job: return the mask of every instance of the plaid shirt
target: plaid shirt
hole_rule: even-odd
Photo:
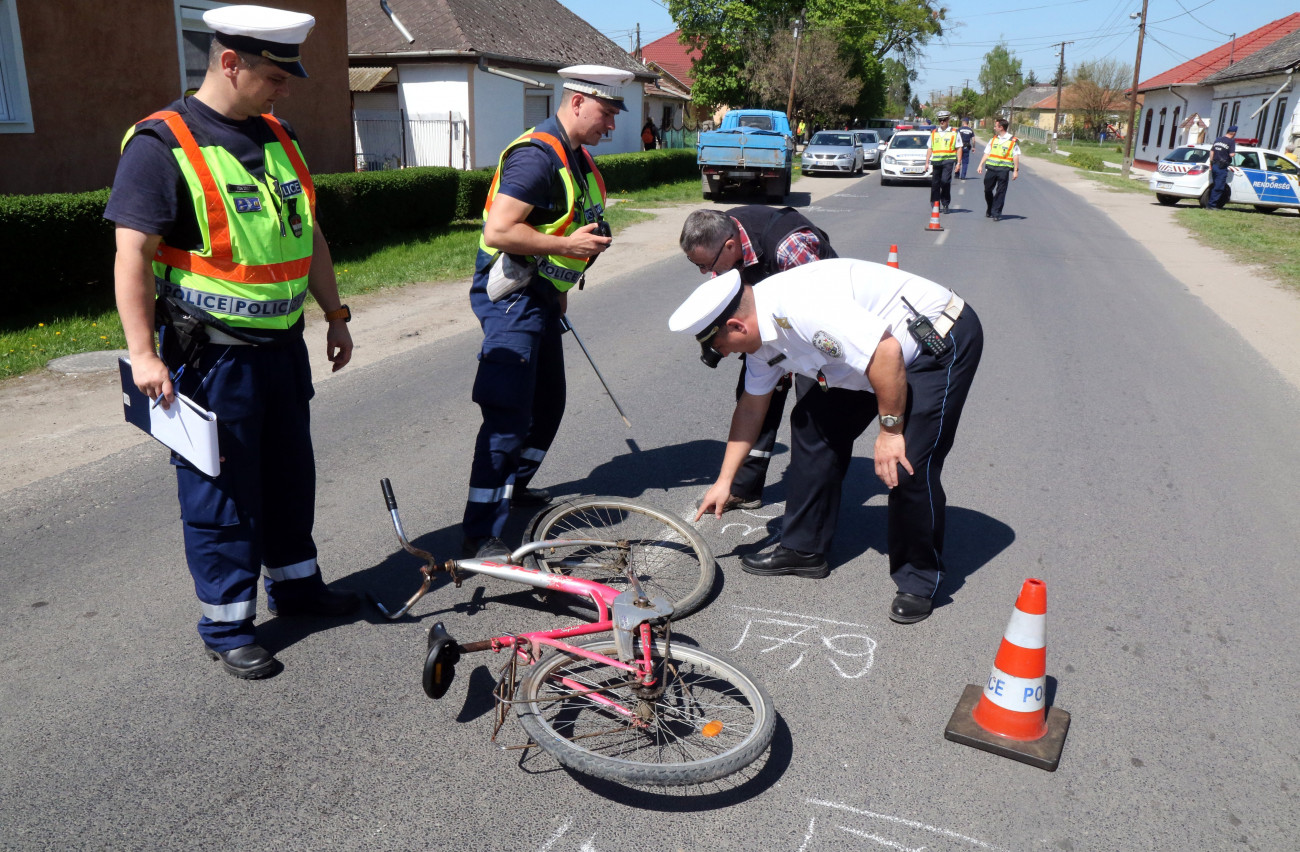
[[[782,272],[817,260],[820,246],[819,240],[815,233],[808,229],[801,229],[791,234],[777,246],[777,265]],[[743,265],[747,267],[757,264],[758,258],[753,250],[748,236],[743,226],[733,216],[732,220],[736,225],[740,235],[743,260]]]

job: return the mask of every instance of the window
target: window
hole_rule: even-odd
[[[1148,109],[1146,116],[1142,140],[1142,145],[1145,147],[1149,142],[1150,135],[1154,111],[1153,109]]]
[[[1156,146],[1158,148],[1163,147],[1164,143],[1163,141],[1165,128],[1167,108],[1162,108],[1159,115],[1159,122]],[[1171,134],[1171,143],[1172,141],[1172,132]]]
[[[1176,107],[1173,114],[1171,125],[1171,130],[1169,144],[1171,148],[1178,144],[1179,120],[1181,107]]]
[[[526,89],[525,93],[524,106],[524,128],[533,128],[550,117],[551,89]]]
[[[1265,153],[1264,157],[1266,165],[1268,171],[1273,172],[1295,175],[1300,174],[1300,167],[1284,157],[1275,154]]]
[[[1245,169],[1259,169],[1260,167],[1258,155],[1254,152],[1239,152],[1234,156],[1233,165]]]
[[[1254,135],[1254,139],[1261,140],[1264,138],[1267,127],[1267,120],[1270,108],[1266,105],[1260,110]]]
[[[1230,117],[1228,122],[1229,126],[1237,125],[1240,111],[1241,101],[1234,101],[1232,104]]]
[[[1274,115],[1273,126],[1266,147],[1276,149],[1279,145],[1281,134],[1284,129],[1284,123],[1287,118],[1287,114],[1288,98],[1280,98],[1277,102],[1277,106]]]
[[[205,11],[227,5],[209,0],[173,0],[176,21],[182,92],[187,94],[197,90],[202,83],[206,72],[212,30],[201,19]]]
[[[1226,118],[1228,105],[1225,101],[1221,106],[1218,122],[1218,127],[1216,133],[1216,138],[1222,136],[1228,123]]]
[[[663,107],[660,127],[665,130],[669,130],[673,129],[675,124],[673,116],[674,108],[671,105]]]
[[[34,132],[19,25],[15,0],[0,0],[0,133],[30,133]]]

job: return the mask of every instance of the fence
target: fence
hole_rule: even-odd
[[[374,110],[364,117],[354,113],[354,144],[356,171],[367,171],[428,166],[441,166],[462,169],[468,168],[467,142],[468,138],[468,123],[449,112],[447,119],[407,118],[404,110],[397,110],[392,116],[378,116]]]
[[[660,142],[659,147],[665,149],[693,149],[697,146],[698,132],[683,128],[662,130],[660,134]]]

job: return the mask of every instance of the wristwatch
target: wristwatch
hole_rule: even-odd
[[[350,308],[345,304],[333,311],[328,311],[324,313],[324,318],[328,321],[332,321],[342,319],[345,323],[350,322],[351,317]]]
[[[879,418],[881,426],[888,428],[892,428],[901,423],[902,417],[890,414],[882,414]]]

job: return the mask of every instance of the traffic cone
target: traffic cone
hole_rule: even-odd
[[[887,260],[887,266],[897,269],[899,268],[898,248],[896,244],[891,244]]]
[[[925,230],[930,231],[943,231],[944,229],[940,223],[940,204],[937,200],[933,205],[932,215],[929,223]]]
[[[968,684],[945,730],[945,738],[1051,771],[1056,771],[1070,721],[1069,713],[1056,707],[1046,708],[1046,647],[1045,642],[1046,584],[1033,578],[1025,580],[995,659],[990,677],[985,687]]]

